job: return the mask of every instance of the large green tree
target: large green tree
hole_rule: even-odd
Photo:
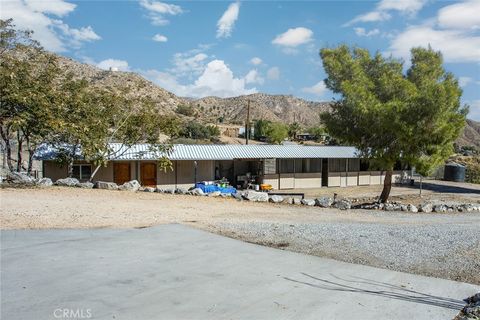
[[[16,30],[13,21],[9,20],[0,20],[0,135],[8,166],[11,171],[21,171],[26,169],[29,174],[32,170],[33,155],[38,146],[45,138],[51,126],[54,115],[52,101],[55,95],[55,79],[59,71],[56,62],[56,57],[45,51],[37,42],[32,40],[30,31]],[[24,146],[28,152],[28,165],[24,169],[22,156]],[[12,156],[12,142],[15,142],[17,154],[15,161]]]
[[[328,78],[324,81],[327,87],[340,97],[333,103],[331,112],[322,114],[321,118],[329,134],[343,143],[357,147],[363,157],[370,159],[386,171],[384,187],[379,200],[386,202],[390,194],[394,164],[398,161],[414,166],[419,174],[426,175],[435,167],[442,163],[453,151],[453,143],[460,133],[464,125],[468,107],[461,107],[460,98],[462,93],[457,80],[452,73],[445,71],[441,53],[428,48],[412,48],[411,53],[411,63],[405,74],[403,62],[392,57],[386,58],[378,53],[372,56],[366,49],[342,45],[336,48],[324,48],[319,52]]]

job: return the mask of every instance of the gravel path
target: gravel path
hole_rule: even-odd
[[[280,223],[250,222],[252,223],[217,223],[210,226],[209,230],[221,234],[259,244],[355,263],[363,264],[400,271],[426,275],[473,283],[480,284],[480,225],[476,224],[469,225],[445,224],[428,225],[361,223],[293,223],[288,224]]]

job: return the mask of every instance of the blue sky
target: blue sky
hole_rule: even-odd
[[[200,97],[214,95],[225,97],[260,92],[275,94],[290,94],[312,100],[329,100],[333,95],[322,85],[325,75],[318,54],[319,48],[344,43],[363,47],[408,61],[411,46],[430,45],[444,54],[445,67],[459,78],[464,92],[463,101],[471,106],[470,118],[480,120],[480,13],[480,0],[460,1],[398,0],[362,1],[244,1],[240,2],[218,1],[175,1],[163,2],[151,0],[123,1],[5,0],[1,0],[0,15],[3,19],[12,17],[17,26],[34,30],[34,35],[47,49],[105,69],[113,68],[137,72],[164,88],[182,96]]]

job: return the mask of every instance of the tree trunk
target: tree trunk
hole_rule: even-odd
[[[68,164],[68,177],[72,177],[73,175],[73,166],[76,155],[77,146],[73,144],[70,157]]]
[[[4,128],[0,126],[0,133],[5,144],[5,151],[6,155],[7,165],[10,171],[13,172],[14,170],[12,155],[12,152],[10,140],[10,131],[8,127]]]
[[[17,130],[17,145],[18,143],[17,150],[17,172],[21,172],[22,170],[22,166],[23,158],[22,160],[23,142],[23,138],[20,132],[20,130]]]
[[[92,182],[94,177],[100,168],[102,166],[98,165],[97,165],[95,169],[91,175],[90,179],[88,180],[91,182]]]
[[[391,189],[392,183],[392,175],[393,171],[392,169],[388,169],[386,172],[385,178],[384,181],[384,187],[382,192],[380,196],[380,202],[382,203],[386,203],[389,197]]]

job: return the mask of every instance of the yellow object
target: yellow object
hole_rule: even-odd
[[[261,184],[260,187],[260,189],[264,191],[268,191],[273,190],[273,189],[272,185],[268,184]]]

